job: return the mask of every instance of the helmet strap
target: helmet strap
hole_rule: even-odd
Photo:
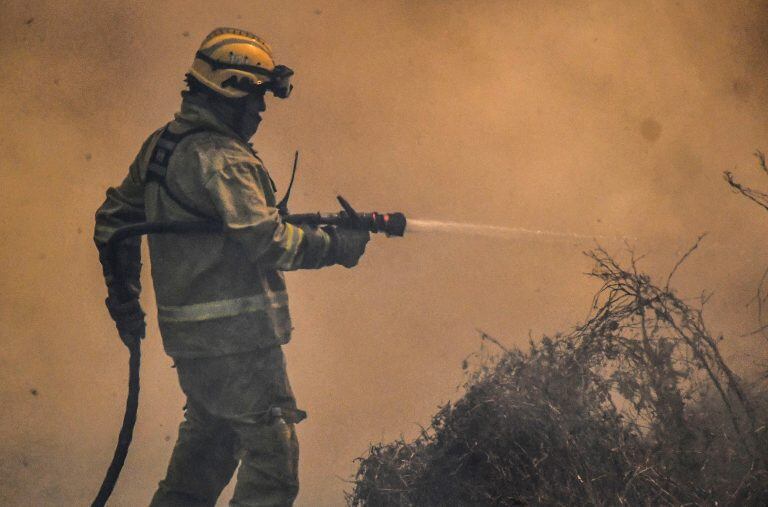
[[[243,132],[244,125],[243,124],[243,120],[245,116],[246,110],[246,98],[240,99],[235,99],[231,101],[232,106],[234,107],[232,128],[246,140],[250,137],[249,133]]]

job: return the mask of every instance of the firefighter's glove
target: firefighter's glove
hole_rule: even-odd
[[[360,258],[365,252],[366,245],[370,239],[370,233],[365,230],[341,227],[329,227],[324,229],[330,236],[331,240],[328,262],[330,264],[339,264],[345,267],[350,268],[356,266]]]
[[[145,314],[142,309],[138,298],[131,298],[125,301],[121,301],[113,296],[109,296],[105,302],[111,316],[115,323],[121,339],[126,346],[130,347],[145,336],[146,325],[144,318]]]

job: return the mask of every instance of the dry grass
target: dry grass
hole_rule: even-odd
[[[601,248],[588,253],[595,265],[590,275],[602,281],[588,321],[569,334],[546,337],[525,351],[504,349],[469,369],[464,394],[457,402],[443,406],[418,439],[373,445],[360,462],[352,491],[346,496],[350,506],[579,505],[768,505],[768,407],[765,390],[741,381],[723,360],[716,342],[705,325],[701,311],[706,295],[695,308],[685,302],[668,287],[677,265],[662,287],[640,272],[633,257],[625,268]]]

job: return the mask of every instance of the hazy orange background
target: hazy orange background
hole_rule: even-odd
[[[102,304],[105,290],[91,237],[93,214],[108,186],[119,182],[146,135],[169,119],[178,106],[183,76],[201,39],[213,27],[230,25],[256,31],[272,43],[280,60],[297,70],[295,94],[288,101],[271,100],[255,143],[281,188],[287,183],[293,149],[300,148],[302,159],[292,210],[334,210],[337,192],[361,208],[403,211],[413,217],[489,223],[585,234],[634,236],[637,252],[649,254],[641,265],[657,276],[667,272],[700,232],[710,231],[701,249],[676,276],[680,291],[694,296],[707,289],[715,292],[706,314],[713,332],[726,334],[725,352],[743,371],[766,356],[764,340],[739,337],[755,326],[754,308],[746,306],[767,263],[768,214],[728,191],[720,172],[734,168],[742,180],[768,189],[768,179],[756,172],[753,150],[767,147],[768,2],[657,1],[637,2],[596,1],[172,2],[4,2],[0,33],[0,172],[2,235],[0,254],[0,505],[83,505],[91,502],[108,464],[122,416],[128,357]],[[591,266],[581,252],[589,243],[415,235],[401,239],[375,238],[359,268],[288,274],[296,332],[287,349],[295,392],[310,418],[300,425],[302,489],[297,506],[342,506],[342,489],[369,442],[417,434],[439,404],[457,395],[462,359],[479,348],[478,327],[509,344],[525,345],[528,337],[568,329],[584,318],[597,283],[582,275]],[[164,472],[184,403],[157,332],[152,290],[144,291],[150,330],[145,342],[141,407],[133,445],[111,505],[145,505]],[[619,252],[622,242],[605,240],[605,246]]]

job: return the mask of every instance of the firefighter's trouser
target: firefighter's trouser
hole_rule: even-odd
[[[229,482],[239,464],[234,495],[230,503],[231,507],[291,506],[298,492],[298,445],[294,424],[300,420],[285,372],[285,364],[280,346],[253,353],[211,358],[176,361],[181,385],[188,398],[185,414],[167,472],[152,500],[150,507],[213,507],[222,490]]]

